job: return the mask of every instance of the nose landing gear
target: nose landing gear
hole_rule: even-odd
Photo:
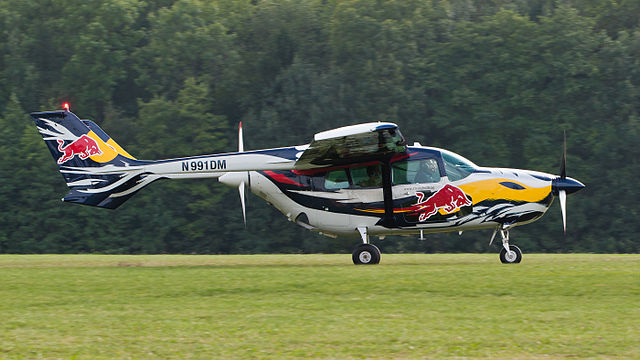
[[[491,246],[497,232],[499,231],[502,239],[503,246],[500,252],[500,262],[507,264],[516,263],[520,263],[522,259],[522,252],[517,246],[509,244],[509,230],[496,229],[493,234],[490,243]]]

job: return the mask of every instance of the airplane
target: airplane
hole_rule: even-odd
[[[94,122],[77,118],[66,103],[63,110],[31,113],[31,116],[57,164],[70,190],[62,201],[111,209],[117,208],[142,188],[159,179],[218,178],[219,182],[239,189],[243,216],[246,227],[245,190],[249,189],[281,212],[291,221],[306,229],[332,237],[342,236],[359,238],[361,242],[351,254],[355,265],[379,264],[381,256],[380,251],[370,240],[371,236],[384,237],[390,235],[419,235],[424,240],[424,234],[485,229],[493,229],[489,245],[499,233],[503,244],[499,256],[501,263],[520,263],[523,252],[510,242],[509,229],[538,220],[547,211],[555,197],[559,198],[566,234],[566,196],[585,187],[580,181],[566,176],[566,134],[559,175],[527,170],[481,167],[453,152],[440,148],[423,146],[418,143],[408,146],[397,125],[389,122],[372,122],[342,127],[317,133],[310,144],[249,151],[244,150],[242,124],[238,131],[239,147],[237,152],[193,156],[153,161],[136,159],[121,147]]]

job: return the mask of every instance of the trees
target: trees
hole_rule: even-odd
[[[505,2],[429,1],[377,2],[354,0],[328,1],[315,0],[242,3],[230,0],[168,0],[150,3],[132,0],[86,2],[75,0],[31,2],[0,0],[0,151],[1,187],[0,252],[222,252],[337,251],[351,247],[349,241],[327,239],[289,225],[277,211],[249,196],[249,231],[243,230],[236,192],[212,181],[160,182],[142,192],[116,212],[65,205],[55,199],[66,191],[25,112],[59,107],[60,100],[71,100],[74,112],[96,121],[133,155],[144,159],[234,150],[236,122],[244,120],[246,148],[274,147],[306,142],[316,132],[356,122],[381,120],[398,122],[410,141],[444,147],[463,154],[479,164],[558,172],[563,129],[568,131],[568,172],[586,183],[588,189],[569,201],[569,236],[562,238],[559,211],[553,207],[548,216],[514,235],[530,251],[638,251],[640,246],[631,235],[638,231],[635,180],[639,175],[637,142],[640,106],[640,32],[634,2],[587,1],[579,3],[561,1]],[[384,251],[483,251],[489,234],[465,233],[461,238],[443,235],[434,241],[386,240],[380,243]]]

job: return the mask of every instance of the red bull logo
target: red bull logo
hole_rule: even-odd
[[[77,155],[83,160],[87,159],[89,156],[98,155],[102,155],[103,153],[95,140],[85,134],[74,141],[63,147],[64,141],[59,139],[57,140],[58,144],[58,150],[63,154],[57,161],[58,164],[62,164],[72,159]]]
[[[418,222],[423,222],[438,212],[439,209],[443,209],[447,213],[453,212],[464,206],[472,205],[472,202],[461,189],[455,186],[447,184],[429,197],[425,199],[424,193],[420,192],[415,192],[418,199],[417,203],[408,209],[413,214],[419,214]]]

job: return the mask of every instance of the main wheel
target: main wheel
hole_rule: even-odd
[[[500,252],[500,258],[501,262],[506,264],[509,263],[520,263],[522,258],[522,253],[520,249],[516,246],[514,245],[509,245],[511,251],[507,252],[505,248],[503,247]]]
[[[380,257],[381,257],[379,249],[375,246],[371,244],[362,244],[355,249],[352,255],[352,259],[354,264],[359,265],[367,265],[378,264],[380,261]]]

